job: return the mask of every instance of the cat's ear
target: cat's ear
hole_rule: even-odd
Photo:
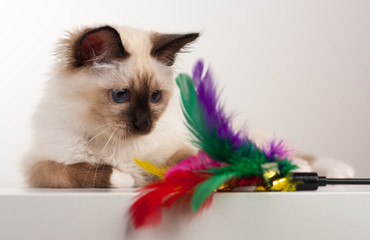
[[[168,66],[173,66],[177,53],[182,52],[184,48],[197,39],[200,35],[199,33],[177,34],[165,34],[153,33],[151,36],[152,47],[151,52],[151,56],[162,62]]]
[[[90,65],[94,63],[109,62],[120,58],[124,58],[128,56],[128,54],[125,50],[123,45],[119,34],[115,28],[108,26],[104,26],[94,29],[90,29],[86,31],[79,37],[74,46],[74,50],[75,66]]]

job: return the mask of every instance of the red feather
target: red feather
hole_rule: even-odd
[[[242,178],[238,180],[238,184],[236,184],[240,187],[243,186],[247,186],[258,185],[263,183],[263,178],[260,176],[253,176],[246,178]]]
[[[165,179],[157,181],[140,189],[136,200],[130,209],[130,212],[135,228],[146,226],[153,226],[158,225],[161,221],[161,210],[162,206],[171,207],[180,197],[185,197],[184,199],[185,203],[190,201],[191,196],[193,192],[194,187],[204,180],[208,179],[209,175],[200,174],[189,171],[178,171],[177,173],[171,175]]]

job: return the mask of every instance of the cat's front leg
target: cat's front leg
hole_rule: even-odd
[[[82,162],[68,165],[49,160],[47,161],[41,161],[33,165],[28,172],[28,184],[30,187],[51,188],[97,188],[120,187],[134,187],[134,178],[128,173],[123,172],[108,165],[97,165],[86,162]]]
[[[133,187],[135,186],[135,182],[133,176],[130,174],[126,172],[124,172],[115,168],[114,167],[111,175],[110,178],[110,187],[117,188],[122,188]]]

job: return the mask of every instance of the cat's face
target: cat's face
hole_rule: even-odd
[[[61,93],[73,110],[87,133],[92,137],[98,134],[107,135],[114,135],[124,139],[150,133],[167,107],[174,90],[174,83],[171,67],[174,63],[176,54],[185,46],[195,40],[200,34],[162,34],[127,28],[113,28],[108,26],[84,30],[69,34],[68,38],[64,39],[59,50],[61,61],[59,72],[64,76],[60,83]]]

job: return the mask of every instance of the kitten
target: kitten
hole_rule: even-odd
[[[32,143],[24,158],[24,171],[29,187],[48,187],[59,188],[82,187],[141,187],[152,179],[134,163],[134,157],[147,160],[156,165],[173,164],[194,154],[194,150],[185,141],[180,105],[175,94],[175,86],[172,66],[175,61],[176,55],[199,37],[199,33],[179,34],[163,34],[124,27],[103,26],[96,28],[87,28],[70,32],[61,41],[57,50],[58,60],[51,72],[51,77],[46,86],[44,95],[34,115],[33,124],[34,134]]]

